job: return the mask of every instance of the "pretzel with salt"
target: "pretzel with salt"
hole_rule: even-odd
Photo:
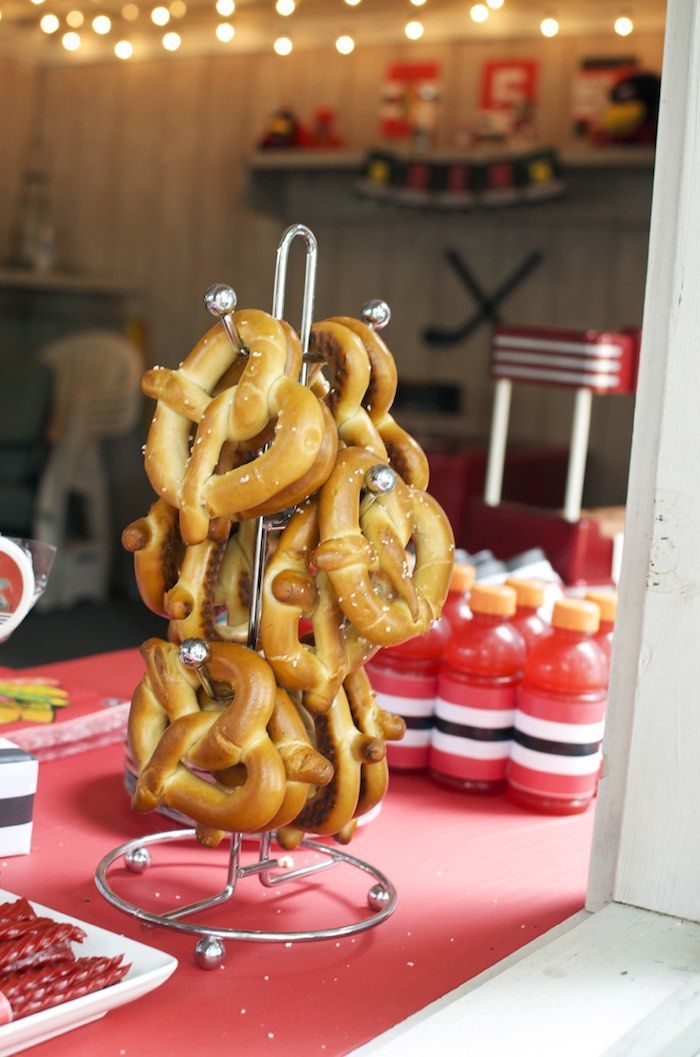
[[[318,503],[315,499],[308,502],[294,514],[280,537],[276,552],[267,565],[263,585],[263,599],[260,631],[262,648],[280,684],[289,689],[304,691],[303,703],[311,712],[326,713],[347,673],[366,661],[375,650],[351,625],[345,626],[345,617],[338,604],[327,576],[323,573],[314,574],[310,568],[310,555],[318,543]],[[301,640],[299,626],[301,619],[310,620],[313,628],[313,645]]]
[[[271,667],[253,651],[232,643],[213,643],[210,650],[209,673],[215,687],[226,689],[233,700],[225,706],[206,698],[201,709],[193,682],[196,677],[179,663],[176,645],[151,639],[141,648],[148,668],[146,676],[135,692],[129,718],[129,745],[139,773],[131,804],[139,812],[151,811],[164,804],[194,819],[201,828],[203,840],[208,843],[212,831],[249,832],[264,829],[280,810],[287,794],[287,768],[266,730],[275,708],[277,689]],[[218,772],[238,765],[245,767],[245,782],[233,787],[205,780],[189,768]]]
[[[384,710],[379,707],[368,677],[364,669],[360,668],[346,677],[344,687],[355,726],[365,735],[385,741],[397,741],[403,738],[406,728],[405,721],[399,716]],[[359,798],[355,811],[356,818],[367,813],[383,799],[388,787],[388,767],[385,759],[377,761],[363,762],[361,768],[361,782]]]
[[[349,317],[332,317],[331,321],[345,326],[360,338],[370,361],[371,371],[369,383],[362,401],[385,446],[390,464],[407,484],[422,490],[427,489],[429,478],[429,464],[424,452],[415,439],[397,423],[389,412],[395,397],[398,379],[394,358],[382,338],[370,327],[362,321]]]
[[[383,463],[373,453],[357,448],[347,448],[339,454],[333,473],[320,493],[319,510],[320,544],[312,557],[318,569],[327,573],[343,612],[362,636],[381,646],[395,645],[425,632],[440,613],[448,588],[454,553],[454,537],[444,512],[432,497],[403,483],[398,476],[392,493],[377,496],[366,512],[360,513],[361,493],[367,471]],[[416,558],[414,571],[410,573],[406,547],[411,539],[415,547]]]
[[[134,565],[136,581],[140,596],[147,607],[157,615],[167,616],[164,606],[164,595],[176,584],[182,547],[178,529],[178,511],[160,498],[151,507],[147,516],[138,519],[126,527],[122,534],[122,543],[125,549],[134,554]]]

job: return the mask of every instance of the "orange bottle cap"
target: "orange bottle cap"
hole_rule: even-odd
[[[574,598],[567,598],[556,602],[554,608],[552,622],[553,627],[593,634],[599,629],[600,615],[598,607],[592,602]]]
[[[600,611],[600,620],[612,624],[616,620],[617,593],[612,591],[598,590],[591,590],[586,593],[585,599],[597,605]]]
[[[510,617],[515,613],[516,605],[516,594],[514,589],[505,585],[484,585],[476,584],[471,591],[470,606],[473,612]]]
[[[450,583],[450,591],[457,591],[465,593],[471,591],[475,581],[475,569],[473,565],[467,563],[457,562],[453,567]]]
[[[516,591],[517,605],[538,608],[543,604],[545,593],[545,586],[544,582],[536,579],[520,579],[516,577],[509,577],[505,583]]]

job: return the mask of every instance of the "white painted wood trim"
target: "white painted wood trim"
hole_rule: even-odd
[[[501,499],[512,391],[512,381],[508,379],[498,379],[495,383],[491,430],[485,481],[484,502],[490,506],[497,506]]]
[[[580,519],[589,440],[592,402],[592,391],[585,388],[578,388],[575,393],[566,486],[563,514],[566,521],[576,522]]]
[[[613,903],[595,915],[578,915],[504,963],[496,973],[492,970],[354,1052],[357,1057],[423,1057],[434,1053],[486,1055],[490,1057],[631,1057],[659,1057],[658,1051],[645,1044],[655,1034],[660,1044],[668,1044],[671,1024],[649,1016],[650,1009],[665,1008],[670,1017],[677,1016],[680,1032],[700,1047],[700,1034],[696,1034],[689,1001],[700,986],[700,925]],[[668,1051],[667,1057],[690,1057],[692,1050]],[[627,1038],[628,1048],[618,1049]]]
[[[700,921],[700,671],[697,660],[700,644],[700,110],[700,8],[696,2],[669,0],[662,94],[643,332],[642,360],[636,410],[616,637],[604,754],[606,758],[605,775],[601,781],[587,906],[594,910],[612,899]]]

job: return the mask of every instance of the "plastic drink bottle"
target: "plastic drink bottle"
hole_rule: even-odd
[[[608,662],[610,661],[617,604],[617,593],[613,591],[597,590],[589,590],[584,597],[598,606],[600,613],[600,624],[596,639],[606,655]]]
[[[590,601],[568,598],[555,603],[552,621],[552,634],[536,643],[528,656],[523,681],[519,688],[514,737],[508,769],[508,795],[523,806],[550,814],[569,814],[585,811],[595,794],[602,758],[601,751],[607,695],[608,662],[595,637],[599,624],[599,611]]]
[[[456,562],[453,568],[448,595],[443,608],[441,619],[447,621],[453,630],[466,621],[471,620],[471,611],[469,607],[469,596],[475,581],[475,570],[472,564]]]
[[[430,752],[430,768],[432,777],[441,784],[476,793],[499,793],[505,786],[505,776],[513,730],[516,687],[521,677],[526,655],[525,643],[521,635],[509,622],[516,609],[516,592],[509,586],[475,584],[471,594],[472,619],[459,627],[452,636],[445,652],[439,678],[435,721]]]
[[[538,611],[544,602],[545,594],[545,584],[541,581],[533,579],[520,579],[516,577],[509,577],[506,581],[507,585],[512,587],[516,593],[516,613],[510,621],[520,632],[524,639],[528,652],[536,641],[551,633],[551,628],[540,615]]]
[[[398,646],[380,650],[365,667],[381,707],[401,715],[408,728],[401,742],[387,743],[387,760],[391,769],[416,770],[427,768],[441,658],[449,640],[452,628],[472,619],[466,597],[474,581],[474,567],[465,563],[456,563],[453,569],[449,593],[441,617],[426,633]]]

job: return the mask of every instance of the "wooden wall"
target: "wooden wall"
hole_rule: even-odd
[[[59,247],[63,266],[126,279],[142,286],[153,361],[176,364],[207,324],[200,296],[209,283],[220,278],[234,283],[242,304],[269,305],[274,247],[284,223],[300,219],[315,225],[321,248],[318,312],[356,312],[369,296],[385,296],[392,304],[395,320],[389,335],[405,376],[459,379],[467,389],[467,429],[484,433],[490,415],[490,386],[485,372],[488,332],[484,327],[466,346],[443,352],[429,349],[419,340],[422,326],[442,319],[457,323],[467,311],[464,295],[441,261],[441,250],[452,244],[463,253],[487,288],[493,288],[531,248],[545,251],[545,265],[508,303],[508,321],[613,326],[641,321],[651,180],[649,172],[575,174],[567,201],[499,214],[464,214],[454,218],[394,212],[355,202],[346,183],[318,176],[295,182],[250,176],[245,163],[268,114],[284,102],[308,118],[318,105],[336,106],[348,145],[365,147],[376,138],[377,101],[385,67],[391,59],[418,55],[443,62],[445,95],[438,142],[449,146],[454,125],[470,116],[476,103],[478,72],[484,59],[516,55],[541,59],[541,139],[560,143],[569,134],[569,78],[581,57],[604,52],[635,54],[658,69],[662,39],[638,35],[630,42],[569,38],[541,41],[359,48],[350,59],[329,52],[301,51],[283,60],[271,54],[197,58],[170,56],[152,62],[46,68],[43,116],[55,181]],[[603,502],[623,498],[632,409],[625,399],[598,402],[594,418],[595,475],[590,497]],[[568,435],[569,395],[522,390],[514,402],[513,437],[560,441]],[[9,135],[16,145],[26,141],[26,102]]]

